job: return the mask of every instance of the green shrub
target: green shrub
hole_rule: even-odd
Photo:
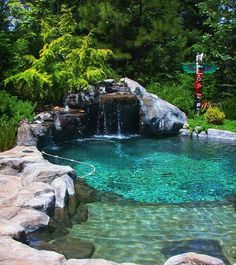
[[[87,88],[89,84],[93,84],[106,78],[116,77],[115,71],[109,66],[108,62],[113,56],[112,50],[106,49],[101,49],[97,48],[93,30],[87,35],[83,37],[78,34],[77,23],[73,18],[72,9],[64,9],[62,15],[58,21],[51,20],[43,21],[41,35],[44,41],[43,46],[39,53],[36,57],[31,54],[25,55],[21,60],[30,67],[21,69],[18,73],[9,76],[3,81],[6,87],[12,89],[19,97],[43,104],[56,103],[60,102],[67,93],[73,91],[79,91]]]
[[[194,107],[193,109],[194,103],[194,82],[193,78],[185,75],[180,75],[180,83],[178,84],[174,83],[166,85],[162,85],[157,83],[151,83],[147,88],[148,92],[155,94],[164,100],[176,106],[186,113],[189,117],[193,115]]]
[[[205,118],[208,123],[217,125],[218,124],[223,124],[225,117],[225,116],[224,112],[220,111],[220,109],[216,107],[211,107],[206,111],[205,116]]]
[[[4,151],[8,149],[14,145],[16,136],[17,128],[17,126],[14,120],[15,119],[9,119],[6,115],[2,115],[4,116],[0,117],[0,151]]]
[[[227,119],[236,120],[236,97],[230,97],[232,98],[228,98],[224,100],[221,104],[221,108],[224,112]]]
[[[17,128],[19,121],[23,119],[29,119],[29,120],[33,118],[33,113],[35,106],[30,103],[31,102],[26,101],[26,102],[19,100],[15,97],[10,95],[5,91],[0,91],[0,151],[3,151],[10,148],[14,145],[16,136]]]

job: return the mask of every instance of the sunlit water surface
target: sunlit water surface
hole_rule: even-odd
[[[236,156],[235,145],[215,142],[209,142],[198,139],[181,138],[155,139],[137,137],[129,139],[112,139],[92,138],[50,146],[44,150],[49,153],[90,163],[96,167],[96,172],[84,179],[88,184],[99,191],[119,194],[123,199],[110,201],[106,200],[89,204],[89,217],[87,222],[73,226],[69,233],[75,237],[92,241],[96,248],[93,258],[103,258],[120,262],[133,262],[145,265],[162,264],[168,256],[187,251],[195,251],[216,256],[232,264],[236,262],[236,215],[234,202],[236,191]],[[78,176],[82,176],[91,171],[90,167],[71,162],[70,165],[75,168]],[[54,162],[62,164],[68,164],[57,158]]]

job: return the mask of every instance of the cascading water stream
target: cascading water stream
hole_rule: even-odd
[[[117,132],[118,136],[121,136],[122,135],[122,131],[121,127],[122,123],[121,125],[121,120],[122,116],[121,118],[120,104],[118,104],[116,105],[117,117]]]
[[[100,97],[98,109],[98,112],[96,128],[96,135],[104,136],[104,135],[121,137],[125,135],[134,134],[138,134],[139,118],[139,107],[138,102],[136,97],[132,95],[128,97],[126,95],[115,93],[107,94]],[[132,122],[129,121],[132,120]]]
[[[105,104],[102,104],[102,112],[103,116],[102,114],[103,120],[103,125],[104,133],[107,134],[108,134],[107,118],[106,113]]]
[[[101,103],[99,103],[99,109],[98,113],[97,124],[96,135],[105,135],[103,134],[107,135],[108,133],[107,116],[106,111],[105,104]]]

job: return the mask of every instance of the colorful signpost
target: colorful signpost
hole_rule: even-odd
[[[219,69],[217,66],[206,64],[203,63],[203,58],[204,54],[202,53],[196,55],[196,63],[186,63],[182,64],[182,69],[183,67],[184,72],[189,73],[196,73],[195,86],[195,109],[198,111],[200,111],[202,104],[202,88],[203,74],[211,74],[215,72],[215,71]]]

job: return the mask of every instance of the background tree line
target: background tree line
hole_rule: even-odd
[[[220,103],[228,118],[236,119],[236,58],[235,54],[236,40],[236,28],[235,9],[236,5],[234,0],[172,0],[168,1],[162,0],[73,0],[69,1],[61,0],[0,0],[0,86],[4,97],[13,95],[22,100],[36,103],[36,107],[50,103],[60,103],[64,96],[69,91],[84,89],[88,83],[94,83],[105,78],[117,78],[127,76],[141,83],[152,92],[175,104],[185,111],[188,115],[192,115],[193,97],[193,76],[182,73],[181,63],[194,61],[197,52],[204,52],[206,61],[221,68],[215,75],[204,76],[204,94],[205,100]],[[9,112],[2,106],[1,116],[5,115],[10,119],[13,112]]]

